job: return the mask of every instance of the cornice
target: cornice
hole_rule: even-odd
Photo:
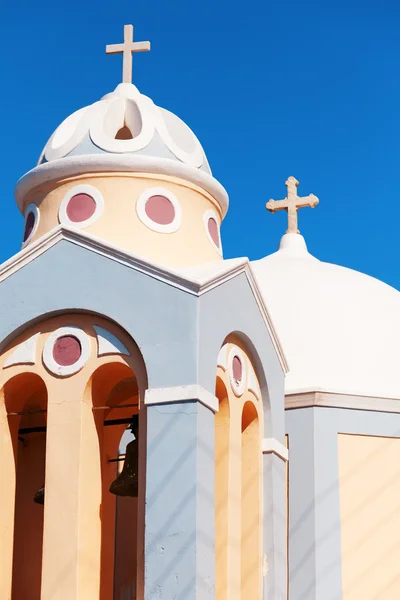
[[[340,408],[346,409],[394,413],[400,413],[400,398],[388,398],[368,396],[333,393],[327,392],[316,391],[304,393],[285,395],[285,410],[293,410],[311,407]]]

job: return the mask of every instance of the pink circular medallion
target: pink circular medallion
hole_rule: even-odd
[[[218,225],[215,219],[211,217],[208,220],[208,230],[212,240],[213,240],[214,243],[219,249],[220,245],[219,232]]]
[[[234,379],[237,384],[240,384],[242,380],[243,376],[243,368],[242,363],[240,359],[236,354],[233,358],[232,363],[232,371]]]
[[[69,201],[66,209],[66,213],[69,220],[77,223],[85,221],[93,216],[96,210],[96,203],[93,197],[88,194],[84,193],[80,193],[71,197]]]
[[[35,221],[36,219],[35,215],[33,211],[30,211],[27,216],[25,222],[25,226],[23,238],[23,242],[24,242],[28,239],[32,232],[35,225]]]
[[[172,203],[169,199],[164,196],[160,195],[154,195],[149,198],[146,203],[145,208],[146,215],[153,221],[158,224],[163,225],[168,225],[172,223],[175,217],[175,209]]]
[[[82,351],[81,345],[79,341],[76,337],[70,335],[66,335],[58,338],[54,344],[53,351],[53,358],[56,363],[61,366],[70,366],[76,363],[79,359],[81,357]]]

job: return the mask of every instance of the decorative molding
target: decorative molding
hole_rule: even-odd
[[[286,462],[289,460],[289,449],[280,442],[274,438],[266,438],[262,440],[262,454],[274,453],[275,454]]]
[[[226,191],[223,187],[212,175],[177,160],[171,159],[132,154],[127,155],[103,153],[94,155],[72,156],[39,165],[24,175],[16,184],[15,195],[18,207],[23,211],[24,198],[32,189],[50,181],[82,174],[82,171],[89,173],[111,172],[138,173],[148,173],[175,176],[189,181],[208,192],[218,203],[222,211],[222,216],[225,216],[228,209],[229,199]]]
[[[141,193],[136,202],[136,211],[139,218],[146,227],[159,233],[174,233],[179,229],[182,223],[182,211],[180,203],[175,196],[169,189],[162,187],[151,187],[153,188],[148,188]],[[160,224],[152,220],[146,213],[146,207],[147,201],[153,196],[162,196],[166,198],[170,201],[174,208],[175,214],[173,221],[167,224]]]
[[[387,398],[336,393],[317,391],[294,394],[289,394],[285,396],[285,410],[292,410],[310,407],[342,408],[346,409],[370,411],[394,413],[400,413],[400,398]]]
[[[56,375],[64,377],[74,374],[81,370],[86,363],[90,355],[91,350],[91,346],[89,338],[83,330],[74,326],[73,326],[59,328],[50,334],[45,343],[43,351],[43,362],[49,371]],[[81,346],[81,356],[74,364],[67,366],[60,365],[53,359],[53,348],[57,339],[64,336],[72,336],[78,339]]]
[[[214,210],[210,209],[205,212],[203,216],[203,219],[205,230],[207,237],[212,245],[222,257],[223,254],[221,236],[220,233],[220,220],[217,215],[217,214]],[[208,223],[209,219],[213,219],[216,223],[218,231],[219,246],[216,245],[211,235],[208,227]]]
[[[98,344],[98,356],[114,354],[131,355],[125,346],[117,336],[105,329],[99,326],[94,325],[93,327],[96,332]]]
[[[37,341],[40,335],[40,332],[38,332],[20,344],[11,354],[2,367],[5,368],[20,364],[35,364],[36,360],[36,351]]]
[[[224,344],[220,350],[217,360],[217,366],[221,367],[222,368],[226,371],[228,367],[228,344]]]
[[[23,240],[21,248],[25,248],[29,243],[35,234],[37,230],[39,224],[40,218],[40,210],[34,203],[30,203],[27,207],[25,211],[24,230],[25,235],[25,230],[27,218],[30,213],[33,213],[35,218],[33,227],[29,235],[26,240]]]
[[[60,225],[53,229],[18,253],[0,266],[0,282],[45,252],[60,241],[65,240],[114,260],[128,267],[151,276],[155,279],[167,283],[194,295],[199,296],[217,287],[243,273],[248,281],[279,359],[281,367],[284,373],[288,373],[288,365],[278,337],[254,276],[252,272],[248,258],[236,259],[231,261],[215,261],[215,271],[200,279],[195,277],[187,270],[170,270],[163,266],[137,256],[112,244],[106,242],[84,231]]]
[[[248,370],[248,377],[247,386],[248,390],[252,392],[256,397],[259,401],[260,397],[260,389],[258,381],[252,367],[251,366]]]
[[[144,404],[149,405],[169,403],[176,403],[192,401],[197,401],[213,411],[214,413],[219,411],[219,404],[218,400],[214,395],[198,384],[191,385],[164,388],[155,388],[146,390]]]
[[[228,362],[229,378],[232,390],[236,397],[242,396],[246,388],[247,380],[247,373],[248,369],[247,364],[247,358],[240,348],[237,346],[232,346],[230,350],[228,358]],[[242,368],[242,378],[240,382],[237,382],[234,377],[233,370],[233,360],[236,356],[239,360]]]
[[[68,190],[60,204],[58,216],[60,224],[75,228],[81,229],[91,225],[100,218],[104,211],[104,200],[102,195],[96,187],[86,184],[80,184],[72,187]],[[94,214],[89,218],[79,222],[71,221],[68,216],[67,211],[68,204],[72,197],[79,194],[85,194],[92,197],[96,205]]]

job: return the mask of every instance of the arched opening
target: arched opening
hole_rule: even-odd
[[[47,390],[43,381],[38,375],[31,373],[23,373],[12,378],[4,385],[4,397],[14,458],[15,472],[15,490],[12,583],[12,600],[40,600],[41,590],[44,506],[34,501],[35,496],[44,483],[45,475],[47,407]],[[44,502],[44,493],[40,499]],[[14,485],[10,480],[9,485]]]
[[[110,486],[124,469],[126,445],[134,438],[128,429],[135,415],[138,420],[139,394],[137,380],[131,368],[125,364],[120,362],[105,364],[97,369],[91,378],[93,408],[99,438],[101,462],[102,486],[101,517],[101,569],[100,600],[120,600],[137,598],[137,584],[139,567],[138,554],[139,538],[143,533],[138,525],[139,511],[139,501],[137,491],[134,495],[120,496],[110,492]]]
[[[230,409],[228,395],[225,385],[221,379],[217,377],[215,394],[219,401],[219,409],[215,416],[215,532],[216,546],[215,550],[216,554],[216,600],[227,600],[228,580],[228,518],[229,496],[229,462],[230,440]]]
[[[241,470],[241,599],[246,600],[250,598],[254,600],[260,600],[261,584],[261,557],[262,553],[261,544],[262,519],[261,510],[261,467],[260,426],[257,408],[251,400],[244,403],[242,415],[242,442],[241,447],[242,451]]]

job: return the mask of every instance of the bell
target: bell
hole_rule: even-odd
[[[135,437],[136,438],[127,445],[124,464],[122,471],[111,485],[109,489],[110,492],[118,496],[138,497],[138,416],[134,415],[132,423],[131,430]]]
[[[42,505],[44,505],[45,486],[44,485],[38,490],[36,492],[33,499],[35,503]]]

